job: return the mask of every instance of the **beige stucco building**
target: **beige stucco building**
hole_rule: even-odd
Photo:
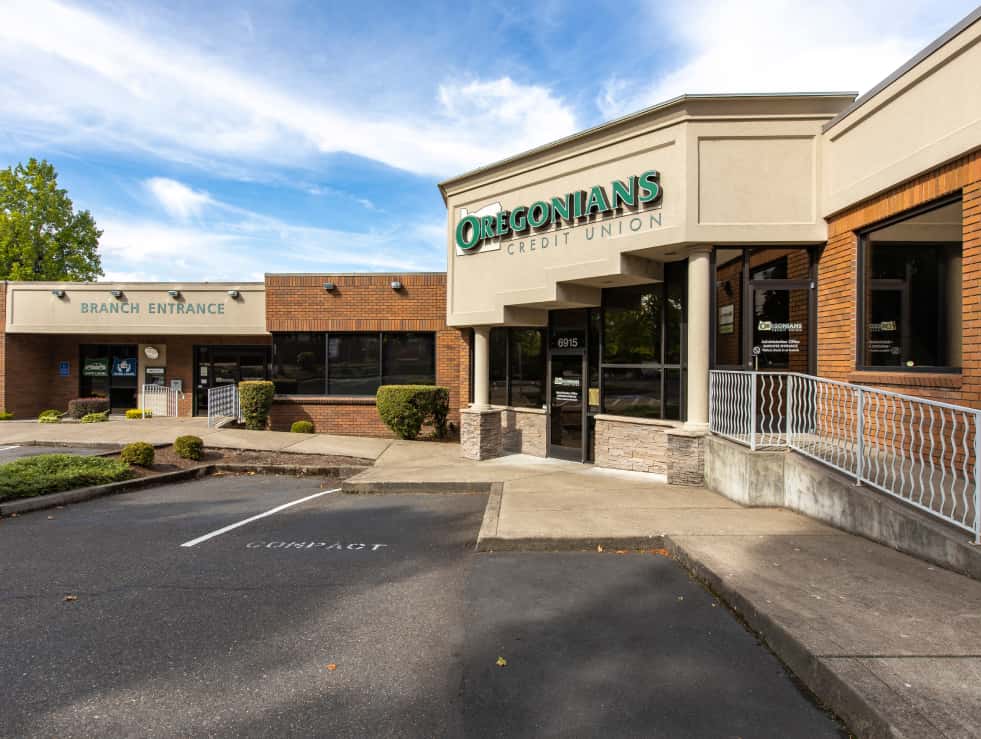
[[[709,424],[710,368],[771,369],[836,375],[866,372],[861,381],[912,388],[960,386],[977,354],[966,345],[976,308],[969,306],[975,189],[978,179],[975,153],[981,145],[981,12],[975,12],[861,99],[850,93],[751,95],[686,95],[445,181],[440,186],[447,206],[448,324],[474,328],[474,399],[461,424],[465,455],[481,458],[512,450],[584,460],[615,467],[663,472],[681,482],[699,479],[701,439]]]

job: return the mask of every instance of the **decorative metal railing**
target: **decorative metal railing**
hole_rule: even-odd
[[[207,398],[208,420],[208,427],[215,427],[223,423],[234,421],[241,422],[242,420],[238,388],[236,384],[225,384],[209,388]]]
[[[715,370],[710,373],[710,427],[713,433],[758,450],[788,447],[851,476],[860,484],[867,484],[958,527],[973,533],[978,544],[981,538],[981,410],[793,372],[754,372]]]
[[[149,413],[157,417],[175,417],[179,415],[179,402],[185,395],[181,392],[166,386],[145,383],[142,387],[142,401],[140,405],[144,417]]]

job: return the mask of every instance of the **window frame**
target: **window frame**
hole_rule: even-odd
[[[548,404],[548,358],[550,354],[548,328],[535,326],[493,326],[490,331],[500,330],[505,332],[505,352],[503,357],[505,372],[505,397],[506,403],[503,407],[507,408],[536,409],[546,409]],[[539,406],[521,405],[517,406],[513,405],[511,363],[512,331],[537,331],[541,335],[543,368],[542,385],[542,397],[544,402]],[[473,386],[473,374],[475,370],[473,362],[471,360],[471,390]],[[493,346],[489,337],[489,346]],[[493,362],[493,355],[489,358]]]
[[[856,231],[857,240],[856,259],[857,257],[856,282],[855,370],[861,372],[923,374],[943,374],[956,375],[962,373],[962,366],[949,366],[923,365],[908,367],[904,365],[894,366],[865,365],[866,320],[867,309],[866,300],[866,284],[867,258],[871,243],[870,235],[876,231],[897,224],[957,202],[963,202],[963,193],[959,189],[956,193],[924,204],[882,220]],[[963,239],[958,242],[894,242],[898,244],[940,247],[956,245],[960,246],[961,259],[963,260]],[[963,297],[963,272],[960,286]],[[945,337],[941,337],[942,342],[946,344]],[[963,329],[961,340],[963,345]]]

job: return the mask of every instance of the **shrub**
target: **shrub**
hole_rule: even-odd
[[[127,409],[125,412],[126,419],[133,419],[152,418],[152,411],[136,408],[132,409]]]
[[[182,458],[197,461],[202,459],[203,455],[203,440],[199,437],[192,435],[184,435],[177,438],[174,443],[174,449],[177,455]]]
[[[446,423],[449,410],[449,393],[446,387],[422,385],[388,385],[379,388],[376,397],[376,405],[383,422],[401,439],[415,439],[426,421],[431,424],[437,437],[442,438],[446,433]]]
[[[0,500],[23,497],[29,497],[81,487],[117,482],[132,477],[132,472],[124,462],[107,458],[64,454],[46,454],[21,458],[0,466]]]
[[[274,384],[270,381],[244,381],[239,383],[240,405],[241,412],[247,429],[254,430],[262,430],[266,428],[269,414],[271,409],[274,393]]]
[[[14,419],[14,412],[0,411],[0,421],[5,421]]]
[[[90,413],[83,416],[80,420],[81,423],[96,423],[108,421],[109,410],[105,410],[107,411]]]
[[[290,431],[294,433],[305,433],[307,434],[314,433],[314,425],[311,421],[305,420],[297,420],[291,426]]]
[[[110,407],[108,398],[96,397],[89,397],[87,398],[79,398],[69,401],[68,406],[68,414],[71,418],[80,419],[88,415],[100,413],[108,413]]]
[[[38,420],[45,417],[55,417],[60,418],[62,414],[60,411],[52,409],[44,410],[38,415]]]
[[[61,419],[60,416],[42,416],[38,418],[39,423],[46,424],[55,424],[60,423]]]
[[[119,459],[123,462],[143,467],[148,467],[153,464],[155,454],[153,446],[146,442],[133,442],[123,447],[120,453]]]

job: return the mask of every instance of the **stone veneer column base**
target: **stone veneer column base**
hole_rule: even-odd
[[[501,410],[497,409],[477,409],[469,408],[460,410],[461,426],[460,443],[462,457],[478,461],[501,456],[502,452]]]
[[[672,485],[693,486],[704,486],[705,454],[705,442],[706,434],[682,429],[674,429],[666,432],[668,452],[667,475],[667,482]]]
[[[546,441],[547,427],[547,416],[545,410],[536,408],[521,408],[503,407],[502,412],[502,445],[504,451],[531,455],[541,457],[547,457]]]

